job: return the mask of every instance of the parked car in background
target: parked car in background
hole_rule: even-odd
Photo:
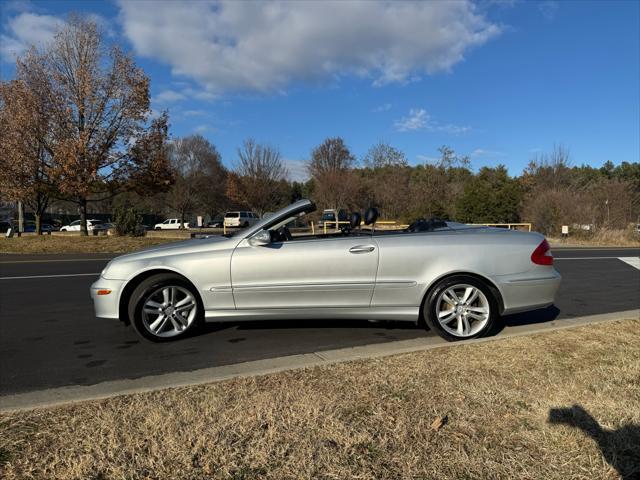
[[[189,223],[185,222],[181,224],[180,219],[174,218],[170,218],[172,219],[168,219],[161,223],[155,224],[154,229],[157,230],[168,230],[186,228],[186,229],[190,228]]]
[[[348,224],[349,220],[347,213],[343,210],[325,209],[322,214],[318,223],[318,228],[324,228],[325,223],[328,229],[338,229],[349,228]],[[339,222],[348,222],[341,224]]]
[[[209,228],[222,228],[223,226],[224,221],[224,217],[220,216],[218,216],[208,222],[206,226]]]
[[[101,220],[93,219],[88,219],[87,222],[87,227],[88,231],[106,231],[106,228]],[[67,225],[62,226],[60,229],[61,232],[68,231],[68,232],[77,231],[81,230],[81,220],[76,220]]]
[[[35,222],[27,222],[24,226],[24,232],[27,233],[31,233],[36,232],[36,227]],[[44,223],[42,224],[41,225],[41,232],[44,233],[50,233],[55,230],[53,226],[49,224],[45,223]]]
[[[542,308],[552,304],[562,278],[554,268],[549,245],[541,234],[423,219],[400,231],[379,231],[374,228],[379,213],[373,207],[364,213],[364,222],[371,230],[359,229],[361,214],[355,211],[351,216],[352,229],[344,233],[292,235],[287,226],[291,221],[315,210],[315,206],[310,200],[300,200],[257,224],[228,236],[211,236],[152,248],[118,257],[109,262],[91,288],[96,316],[131,323],[140,335],[152,341],[164,341],[187,336],[203,322],[284,319],[304,321],[310,319],[348,319],[405,321],[417,324],[423,319],[432,331],[449,340],[471,339],[492,333],[503,315]]]
[[[253,212],[247,211],[235,211],[225,213],[224,220],[224,226],[229,227],[247,227],[251,226],[255,224],[259,221],[259,216]]]

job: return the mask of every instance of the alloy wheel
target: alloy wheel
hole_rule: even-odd
[[[451,335],[461,338],[472,337],[483,329],[489,320],[490,316],[490,305],[486,296],[478,287],[467,284],[457,284],[447,288],[441,292],[436,301],[436,307],[437,319],[441,328]]]
[[[181,334],[189,328],[193,323],[197,314],[197,303],[192,293],[188,290],[180,286],[162,286],[154,291],[145,298],[142,308],[142,322],[145,328],[153,335],[157,337],[166,338],[177,336]]]

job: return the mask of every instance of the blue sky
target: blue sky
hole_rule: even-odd
[[[305,176],[304,163],[313,147],[329,136],[341,135],[359,159],[372,144],[383,140],[404,151],[412,165],[432,160],[443,143],[471,157],[474,169],[506,163],[511,174],[520,174],[533,154],[563,143],[570,150],[573,163],[600,166],[605,160],[639,162],[640,142],[640,2],[506,1],[403,3],[320,2],[222,3],[204,0],[190,2],[104,1],[8,1],[2,2],[1,79],[12,78],[14,56],[31,43],[46,44],[57,24],[73,11],[93,15],[105,30],[107,40],[121,42],[150,76],[154,110],[169,109],[173,137],[199,132],[217,146],[226,165],[233,168],[237,148],[247,136],[279,147],[294,179]]]

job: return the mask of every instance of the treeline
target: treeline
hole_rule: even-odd
[[[606,164],[601,167],[573,166],[567,150],[559,145],[546,154],[536,155],[520,176],[511,177],[504,166],[473,171],[469,159],[443,145],[438,161],[411,166],[403,152],[383,142],[373,146],[362,158],[356,158],[342,138],[328,138],[311,151],[307,164],[310,180],[292,183],[278,148],[248,139],[238,148],[236,158],[226,159],[236,167],[227,170],[216,147],[200,135],[168,139],[168,113],[155,114],[150,107],[149,79],[133,60],[116,46],[107,47],[94,21],[72,16],[46,48],[30,50],[17,60],[15,79],[0,83],[0,200],[21,200],[36,218],[36,228],[52,203],[70,203],[79,211],[85,235],[87,212],[117,212],[121,222],[134,223],[139,213],[177,216],[186,222],[196,215],[213,218],[230,209],[250,209],[262,215],[303,197],[315,200],[319,207],[361,211],[370,206],[379,207],[382,217],[407,222],[423,216],[477,223],[532,222],[537,230],[556,235],[563,224],[596,228],[625,228],[640,215],[640,163]]]
[[[319,207],[361,211],[370,206],[376,206],[383,217],[407,222],[420,217],[434,217],[473,223],[532,222],[536,230],[549,234],[559,234],[562,225],[593,229],[604,228],[623,229],[636,222],[640,213],[640,164],[624,162],[617,166],[608,161],[600,168],[585,165],[572,166],[567,149],[557,145],[549,153],[535,155],[521,176],[511,177],[504,166],[484,167],[474,173],[468,157],[458,155],[449,147],[441,146],[439,161],[411,167],[402,151],[384,143],[375,144],[360,160],[354,156],[341,138],[329,138],[312,150],[307,166],[311,178],[304,183],[288,181],[286,167],[277,148],[248,140],[238,149],[235,170],[226,170],[216,147],[198,134],[169,142],[169,158],[176,183],[152,197],[127,194],[113,201],[137,205],[140,210],[175,215],[186,220],[197,214],[212,218],[230,209],[250,209],[261,215],[279,208],[300,198],[312,198]]]

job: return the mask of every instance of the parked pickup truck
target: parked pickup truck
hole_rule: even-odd
[[[189,223],[185,222],[185,223],[181,225],[180,220],[181,219],[174,218],[168,219],[161,223],[155,224],[154,228],[155,230],[174,229],[189,228]]]

